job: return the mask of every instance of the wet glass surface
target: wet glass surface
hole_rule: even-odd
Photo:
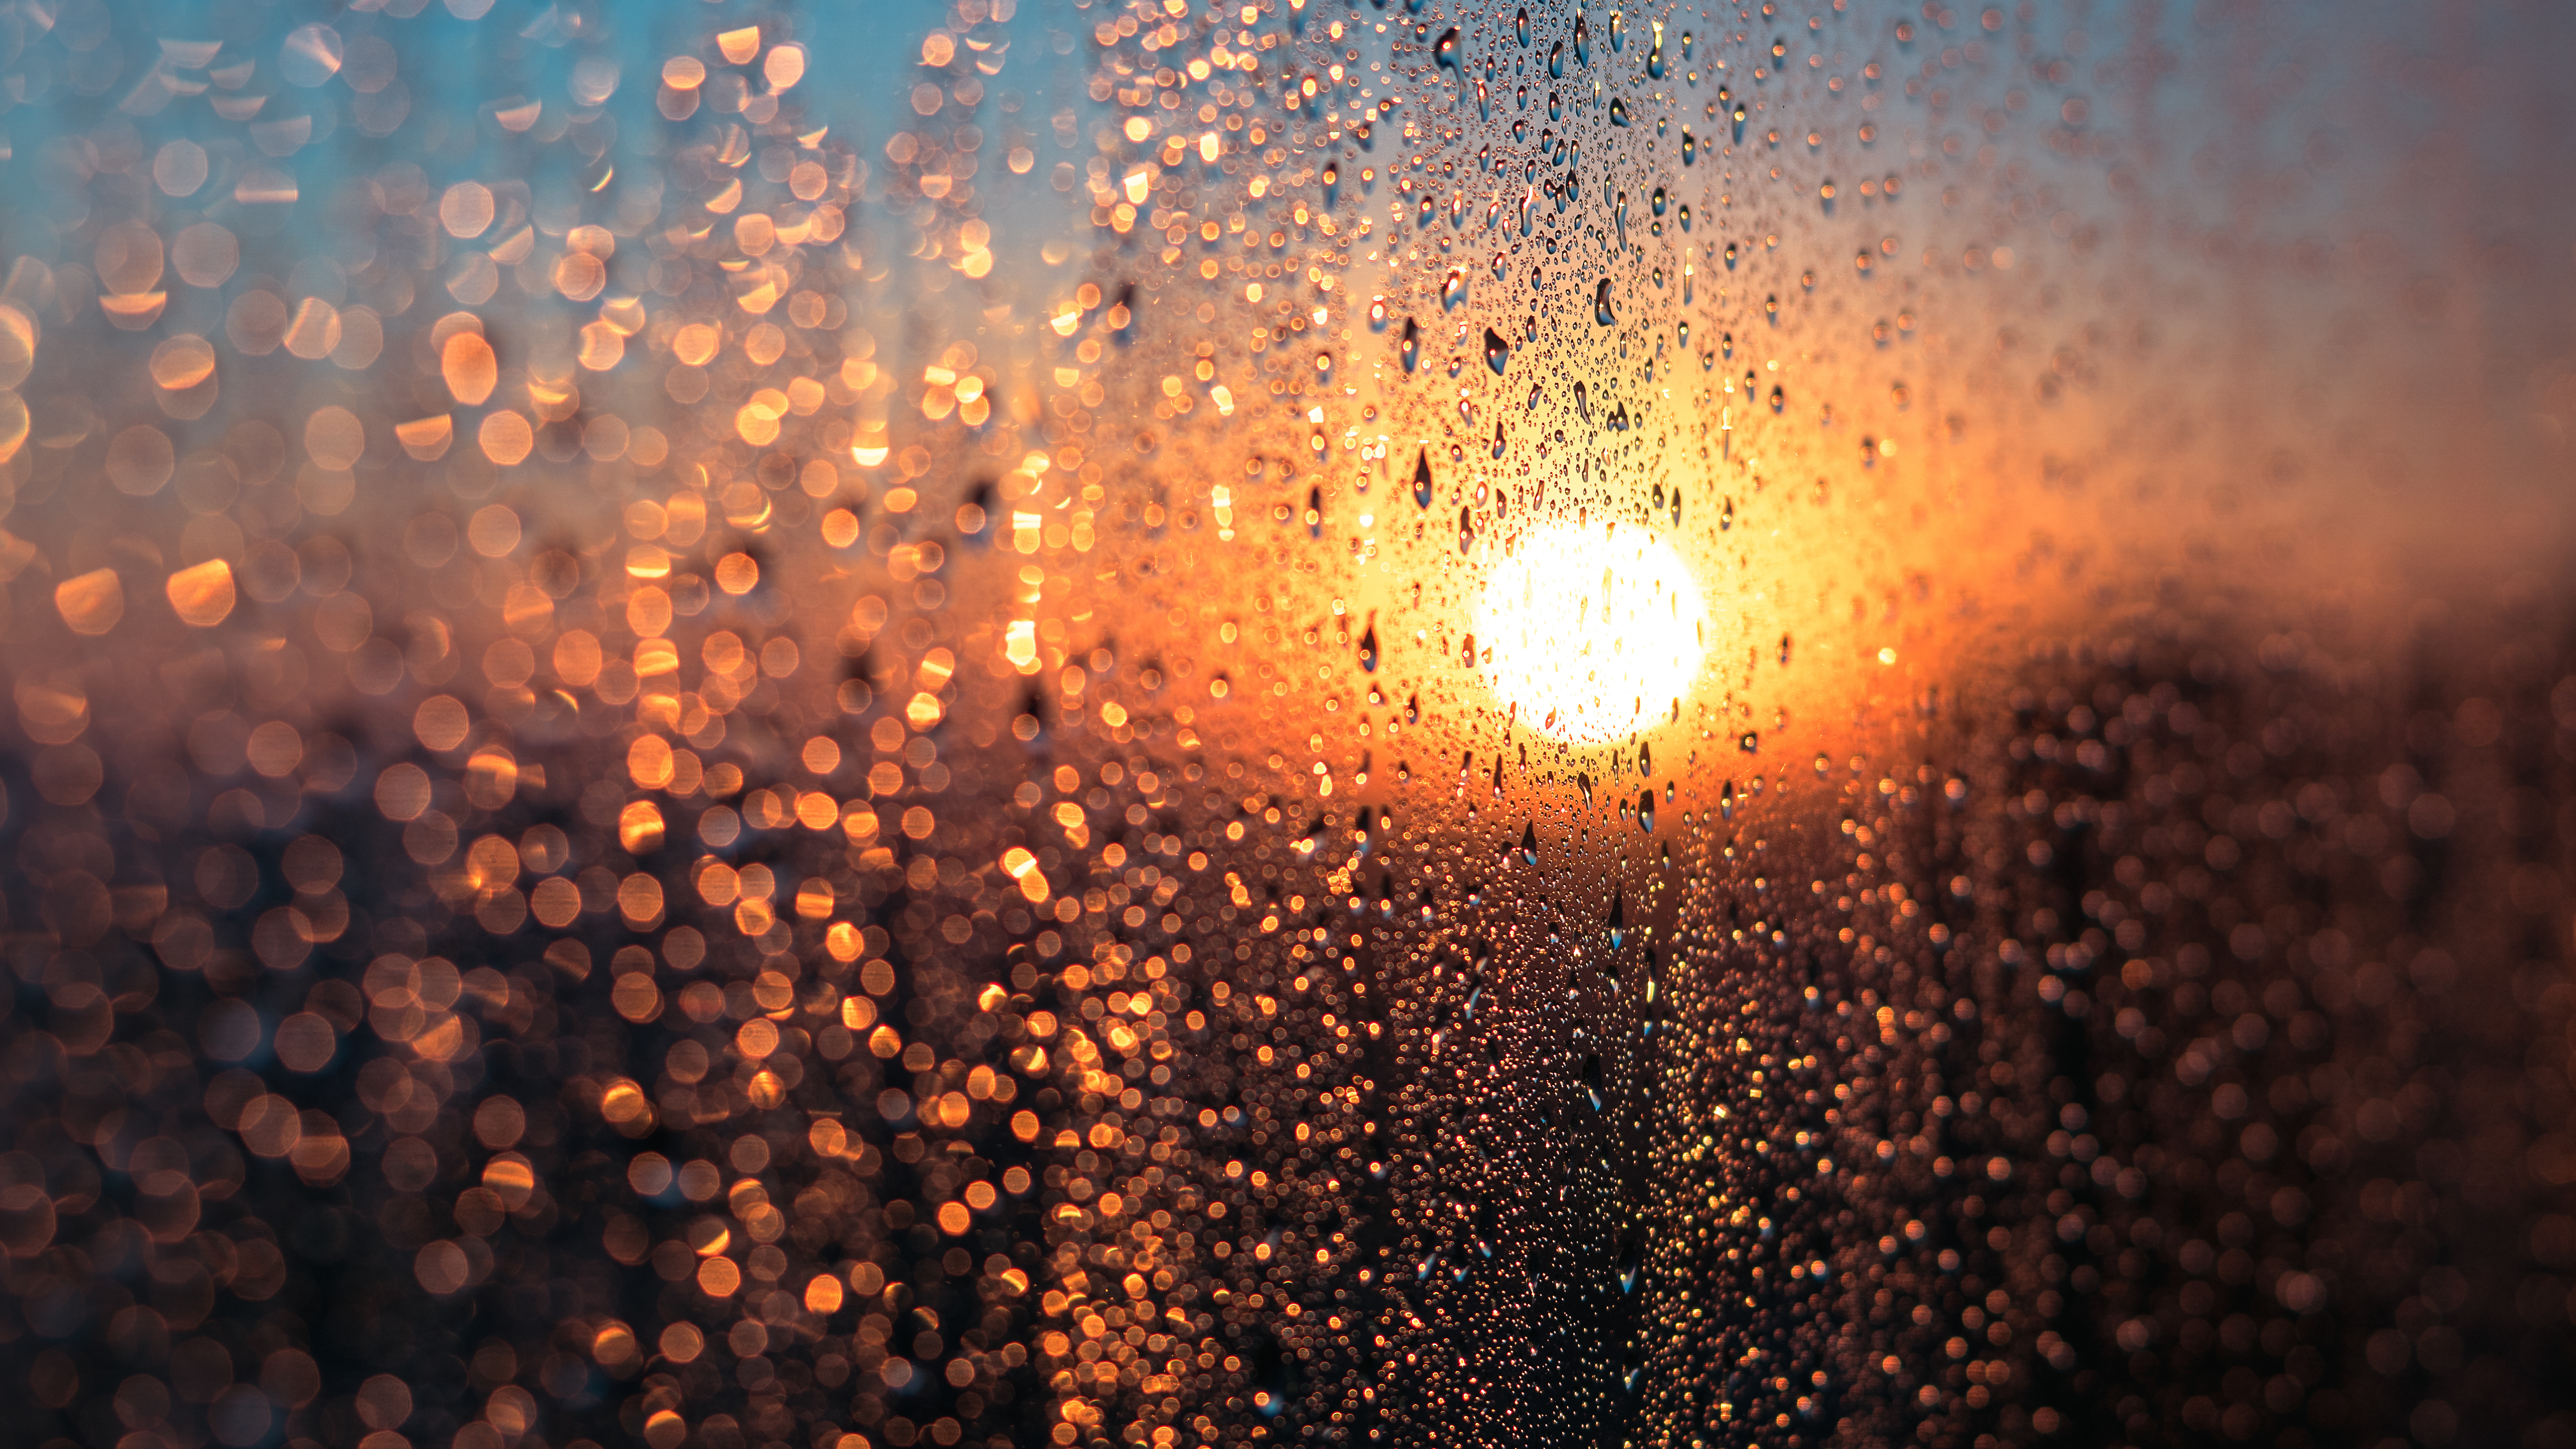
[[[0,1366],[12,1443],[151,1449],[907,1449],[913,1445],[2575,1444],[2576,1176],[2569,1079],[2576,690],[2568,621],[2568,20],[2552,8],[2249,4],[1611,6],[1412,0],[961,0],[944,5],[17,0],[0,15],[0,971]]]

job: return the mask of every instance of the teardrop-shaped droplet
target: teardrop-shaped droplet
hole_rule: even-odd
[[[1610,326],[1615,324],[1616,318],[1612,310],[1611,301],[1612,280],[1604,276],[1597,285],[1595,299],[1596,320],[1599,325]]]
[[[1504,373],[1509,359],[1510,349],[1508,342],[1490,326],[1484,333],[1484,356],[1489,367],[1498,376]]]
[[[1434,490],[1434,481],[1426,447],[1418,453],[1417,462],[1413,483],[1414,499],[1419,507],[1426,509],[1430,506]]]
[[[1364,672],[1374,673],[1378,667],[1379,657],[1379,645],[1372,618],[1358,642],[1358,658]]]
[[[1534,822],[1526,822],[1523,836],[1519,848],[1525,863],[1535,865],[1538,858],[1538,839],[1535,833]]]
[[[1444,310],[1453,310],[1466,299],[1468,276],[1464,267],[1453,267],[1447,275],[1442,288],[1442,298]]]
[[[1551,78],[1562,78],[1564,74],[1564,43],[1560,41],[1552,45],[1548,59],[1548,69]]]

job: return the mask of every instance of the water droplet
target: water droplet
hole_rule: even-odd
[[[1419,507],[1426,509],[1430,506],[1434,490],[1434,479],[1426,447],[1419,452],[1413,482],[1414,499]]]
[[[1468,276],[1464,267],[1452,267],[1442,286],[1442,298],[1444,310],[1453,310],[1466,299]]]
[[[1372,615],[1358,643],[1358,654],[1360,665],[1365,672],[1375,673],[1379,662],[1379,643],[1374,628],[1374,615]]]
[[[1564,43],[1560,41],[1551,46],[1548,59],[1548,71],[1552,78],[1562,78],[1564,74]]]
[[[1503,374],[1509,359],[1510,349],[1506,340],[1490,327],[1484,332],[1484,356],[1488,365],[1497,376]]]
[[[1612,280],[1605,276],[1597,284],[1595,298],[1595,311],[1597,324],[1604,326],[1615,325],[1616,318],[1612,310],[1611,301]]]

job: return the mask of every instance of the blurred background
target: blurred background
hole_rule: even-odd
[[[2569,1132],[2576,765],[2566,482],[2576,401],[2562,9],[2384,4],[1474,4],[1459,0],[1021,0],[848,4],[13,0],[0,16],[0,1093],[0,1362],[15,1443],[124,1449],[907,1449],[914,1445],[2576,1445],[2576,1135]]]

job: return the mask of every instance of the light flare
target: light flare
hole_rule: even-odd
[[[1695,686],[1704,657],[1705,610],[1700,590],[1680,552],[1668,541],[1636,526],[1557,523],[1537,527],[1489,571],[1475,609],[1475,648],[1498,704],[1523,724],[1570,743],[1598,743],[1627,736],[1668,714]]]

